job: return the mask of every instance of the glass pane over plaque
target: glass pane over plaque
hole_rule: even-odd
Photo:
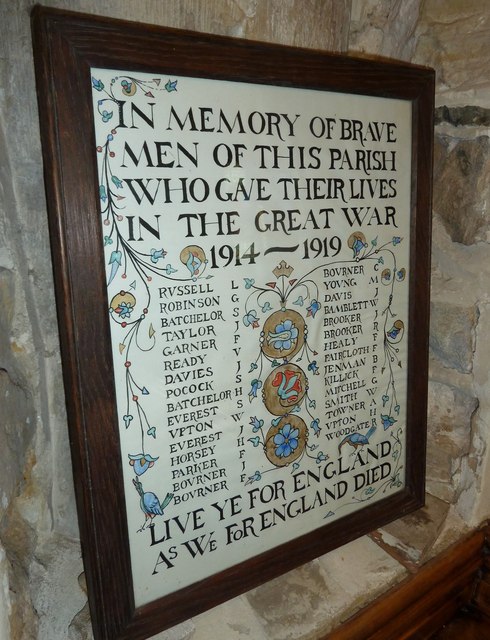
[[[406,448],[407,360],[411,168],[411,105],[410,101],[283,87],[92,68],[93,103],[101,219],[117,401],[135,600],[138,607],[339,519],[403,489]]]

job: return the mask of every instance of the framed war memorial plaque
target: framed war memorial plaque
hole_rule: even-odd
[[[95,638],[145,638],[316,557],[422,505],[424,492],[433,93],[433,71],[407,64],[360,59],[92,17],[37,7],[33,13],[33,30],[48,204],[77,505]]]

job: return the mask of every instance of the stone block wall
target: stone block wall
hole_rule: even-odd
[[[323,635],[473,527],[490,517],[490,457],[487,445],[490,434],[490,221],[488,209],[490,197],[490,79],[488,75],[488,43],[490,39],[490,12],[485,0],[178,0],[48,0],[46,5],[139,21],[342,52],[376,54],[435,67],[437,75],[432,272],[432,304],[427,487],[426,508],[157,636],[161,640],[245,640],[315,640]],[[0,640],[88,640],[92,638],[81,563],[66,422],[42,170],[29,19],[32,1],[0,2],[0,24],[4,25],[0,46],[0,488]]]

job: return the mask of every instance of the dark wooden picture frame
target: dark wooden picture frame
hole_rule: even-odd
[[[313,51],[168,29],[36,7],[33,12],[33,35],[44,163],[66,398],[80,532],[94,634],[97,639],[144,639],[314,558],[423,505],[424,500],[429,302],[432,150],[434,71],[408,64],[346,57]],[[411,103],[412,115],[409,322],[407,365],[407,417],[405,483],[403,490],[302,536],[300,545],[287,542],[137,608],[133,592],[117,413],[114,401],[114,377],[100,221],[98,183],[94,138],[90,71],[93,67],[165,74],[324,91],[404,100]]]

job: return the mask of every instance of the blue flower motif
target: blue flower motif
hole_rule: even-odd
[[[298,448],[298,442],[299,430],[293,427],[287,422],[278,432],[274,437],[273,441],[276,446],[275,453],[276,457],[288,457]]]
[[[167,275],[172,275],[172,274],[177,272],[177,270],[173,268],[170,264],[167,264],[165,268],[165,271]]]
[[[260,439],[259,436],[255,436],[254,438],[249,438],[248,441],[252,443],[254,447],[258,447],[260,443]]]
[[[315,317],[316,314],[320,308],[320,304],[315,298],[311,303],[309,307],[307,307],[307,316]]]
[[[170,78],[165,85],[165,87],[166,91],[170,93],[170,92],[177,91],[177,86],[178,80],[171,81]]]
[[[260,420],[256,417],[252,417],[250,421],[250,423],[252,426],[252,431],[255,433],[260,430],[264,423],[264,420],[260,419]]]
[[[327,457],[323,452],[320,451],[317,455],[316,459],[316,463],[319,464],[324,461],[327,460],[328,455]]]
[[[150,254],[152,263],[156,264],[157,263],[159,259],[163,259],[166,256],[167,252],[163,250],[163,248],[158,250],[156,249],[151,249]]]
[[[93,88],[94,88],[98,91],[102,91],[104,88],[104,84],[99,80],[94,77],[92,77],[92,82]]]
[[[260,388],[262,387],[262,382],[258,379],[254,379],[251,383],[251,389],[248,395],[251,403],[252,399],[257,397],[257,393]]]
[[[258,470],[251,476],[249,476],[247,481],[245,484],[247,485],[261,480],[261,474]]]
[[[303,306],[304,304],[304,300],[303,296],[300,295],[295,302],[292,303],[299,306]]]
[[[272,308],[269,302],[266,302],[261,308],[262,312],[265,313],[271,310]]]
[[[104,246],[106,246],[114,243],[111,237],[109,236],[104,236]]]
[[[313,372],[314,375],[319,375],[319,368],[317,364],[316,360],[311,362],[310,363],[308,366],[308,370]]]
[[[123,188],[123,184],[122,182],[117,176],[113,175],[111,178],[112,181],[114,185],[118,188]]]
[[[125,424],[125,427],[128,428],[130,424],[130,423],[133,419],[133,416],[129,414],[127,414],[123,416],[123,420]]]
[[[382,424],[384,429],[385,430],[386,430],[392,426],[396,421],[392,416],[385,415],[381,415]]]
[[[267,341],[270,345],[271,341],[274,348],[281,351],[284,350],[290,350],[294,342],[298,336],[298,330],[290,319],[286,319],[286,320],[276,325],[274,332],[268,332]]]
[[[106,189],[104,185],[100,185],[99,188],[99,195],[101,200],[105,203],[106,199],[107,201],[107,196]]]
[[[244,278],[245,284],[245,289],[250,289],[254,284],[255,280],[253,279],[248,278]]]
[[[312,421],[310,425],[315,435],[318,436],[321,430],[319,426],[319,419],[317,418],[313,420]]]
[[[102,116],[102,120],[105,124],[106,123],[112,118],[113,114],[113,112],[108,112],[107,110],[103,110],[101,114]]]
[[[156,438],[156,427],[152,426],[154,427],[149,427],[147,431],[147,435],[151,436],[154,438]]]
[[[139,476],[145,473],[149,468],[153,467],[155,463],[158,459],[158,457],[153,457],[148,454],[141,453],[137,454],[128,454],[129,463],[133,468],[134,472]]]
[[[259,320],[258,318],[255,310],[252,310],[246,314],[243,318],[243,322],[246,327],[251,326],[256,329],[259,325]]]
[[[394,246],[395,246],[401,242],[402,238],[400,237],[393,237],[392,242]]]
[[[115,311],[119,316],[121,319],[125,319],[130,318],[131,314],[133,310],[133,304],[130,302],[122,301],[115,310]]]

